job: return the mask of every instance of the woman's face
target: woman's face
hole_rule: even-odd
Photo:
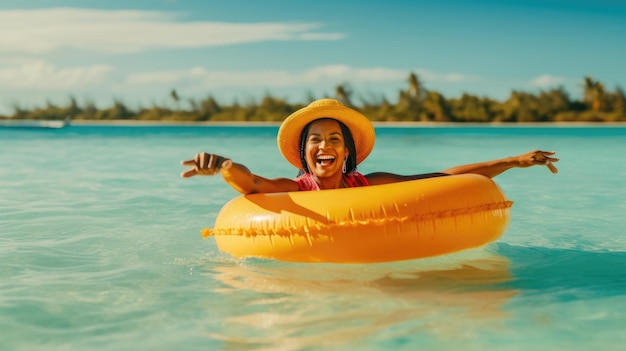
[[[341,174],[344,160],[348,156],[349,152],[345,145],[345,141],[339,124],[336,120],[322,119],[314,122],[310,125],[306,138],[306,143],[305,154],[308,167],[310,172],[319,178],[330,177],[334,175]]]

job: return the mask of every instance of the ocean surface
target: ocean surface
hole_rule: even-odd
[[[513,169],[494,179],[513,202],[510,225],[504,235],[486,247],[428,259],[376,264],[300,264],[258,259],[238,260],[218,251],[213,238],[201,239],[201,229],[211,227],[222,205],[237,195],[219,176],[182,179],[180,162],[203,150],[230,157],[266,177],[294,177],[297,171],[280,156],[275,141],[278,126],[130,126],[72,125],[62,129],[0,128],[0,350],[507,350],[622,350],[626,342],[626,126],[465,126],[391,127],[377,126],[377,142],[371,155],[360,167],[361,172],[384,171],[406,174],[434,172],[456,165],[496,159],[538,149],[557,150],[559,174],[551,174],[546,167]]]

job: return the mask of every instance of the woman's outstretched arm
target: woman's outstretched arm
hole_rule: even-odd
[[[290,179],[284,178],[268,179],[254,174],[245,166],[218,155],[205,153],[197,153],[193,160],[182,161],[181,164],[192,168],[181,173],[181,176],[185,178],[192,177],[196,175],[213,175],[220,173],[224,179],[229,185],[242,194],[283,192],[299,190],[297,183]]]
[[[536,165],[540,165],[547,166],[552,173],[558,173],[557,169],[552,163],[559,162],[558,158],[552,157],[556,152],[550,151],[533,150],[533,151],[520,155],[501,159],[458,166],[447,169],[440,172],[405,176],[391,173],[379,172],[368,174],[366,177],[371,185],[383,184],[442,176],[472,173],[486,176],[492,178],[512,168],[524,168]]]
[[[459,166],[447,169],[441,172],[448,174],[462,174],[469,173],[480,174],[492,178],[512,168],[524,168],[537,165],[547,166],[552,173],[558,173],[558,169],[551,163],[558,162],[559,158],[551,157],[556,153],[553,151],[546,151],[534,150],[524,154],[491,161],[481,162]]]

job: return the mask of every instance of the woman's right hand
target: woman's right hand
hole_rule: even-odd
[[[192,160],[182,161],[181,165],[193,168],[181,173],[181,177],[186,178],[198,175],[214,175],[220,172],[221,169],[228,169],[232,164],[231,160],[215,154],[211,154],[205,152],[196,154]]]

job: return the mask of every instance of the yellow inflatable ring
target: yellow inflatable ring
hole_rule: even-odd
[[[213,235],[220,250],[239,258],[250,256],[296,262],[371,263],[414,259],[445,254],[484,245],[497,239],[503,234],[509,222],[512,202],[507,200],[498,185],[489,178],[473,174],[464,174],[375,186],[329,190],[245,195],[233,199],[222,208],[216,219],[214,228],[202,230],[205,237]]]

